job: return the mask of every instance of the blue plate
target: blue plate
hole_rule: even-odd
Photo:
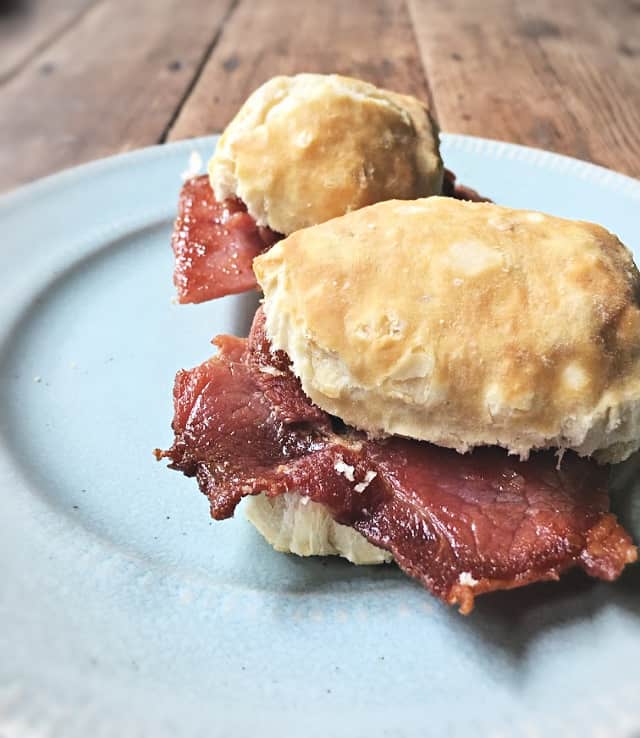
[[[193,148],[206,158],[215,144],[212,138],[153,148],[93,163],[35,183],[1,199],[0,395],[0,736],[76,738],[286,736],[370,738],[376,736],[563,736],[632,738],[640,729],[640,569],[631,567],[617,584],[607,585],[569,574],[564,581],[481,598],[468,619],[441,604],[393,567],[357,568],[338,560],[306,560],[275,553],[243,518],[212,524],[206,500],[191,481],[153,461],[152,448],[170,444],[171,386],[176,369],[197,364],[213,352],[208,340],[219,332],[245,333],[256,304],[255,295],[234,297],[199,306],[173,306],[169,238],[182,171]],[[443,136],[444,158],[461,180],[502,203],[601,222],[632,246],[640,244],[640,183],[595,166],[539,151],[474,138]],[[618,508],[637,540],[640,533],[640,495],[633,490],[633,463],[618,474]]]

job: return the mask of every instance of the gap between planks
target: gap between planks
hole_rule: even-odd
[[[236,10],[241,0],[233,0],[221,22],[196,69],[192,78],[177,106],[159,138],[158,143],[165,143],[171,130],[199,80],[202,73],[206,65],[214,51],[222,35],[227,24]]]
[[[304,3],[294,3],[281,0],[263,0],[259,3],[242,0],[229,20],[166,137],[168,141],[210,134],[225,127],[251,92],[268,79],[277,75],[303,72],[336,73],[357,77],[399,92],[412,94],[426,102],[429,98],[429,89],[406,4],[395,0],[356,0],[346,3],[335,0],[308,0]]]

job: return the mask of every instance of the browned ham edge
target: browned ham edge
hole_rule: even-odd
[[[172,238],[172,246],[175,258],[174,281],[179,303],[197,303],[258,288],[252,268],[253,259],[283,237],[265,227],[258,227],[241,200],[234,197],[221,202],[216,200],[207,175],[201,175],[187,180],[182,187]],[[460,199],[486,201],[476,191],[456,184],[455,175],[446,169],[442,194]]]
[[[608,510],[607,469],[567,452],[559,469],[553,452],[535,453],[524,463],[497,448],[484,448],[465,455],[423,442],[399,438],[372,440],[334,419],[309,402],[292,372],[286,354],[272,351],[264,332],[264,316],[258,311],[249,340],[220,335],[215,341],[220,354],[194,369],[178,372],[174,390],[174,445],[167,451],[156,451],[157,457],[171,459],[170,467],[197,478],[201,490],[209,498],[214,519],[230,518],[242,497],[266,491],[271,497],[292,490],[326,506],[337,522],[354,527],[372,543],[391,552],[399,566],[445,602],[458,605],[463,614],[471,612],[477,594],[558,578],[566,570],[575,566],[600,579],[612,581],[638,556],[630,537]]]

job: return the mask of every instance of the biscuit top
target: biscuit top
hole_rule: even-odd
[[[637,449],[640,423],[640,277],[629,252],[616,237],[598,225],[484,203],[468,203],[438,196],[411,202],[391,201],[374,205],[289,236],[253,263],[265,296],[267,330],[275,348],[286,351],[307,395],[321,408],[374,435],[400,434],[464,451],[476,445],[500,445],[524,457],[535,447],[571,448],[603,460],[621,460]]]
[[[439,153],[438,130],[427,109],[417,99],[380,89],[362,81],[335,75],[302,74],[292,77],[281,76],[271,79],[251,94],[219,139],[215,153],[209,164],[209,174],[212,187],[218,200],[234,195],[241,198],[258,224],[286,234],[376,202],[393,198],[411,199],[441,193],[443,169]]]

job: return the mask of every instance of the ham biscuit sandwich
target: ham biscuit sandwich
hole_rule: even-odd
[[[382,202],[294,233],[254,261],[254,270],[265,295],[248,339],[218,336],[218,355],[192,370],[178,372],[175,385],[174,444],[157,455],[171,460],[171,467],[196,478],[216,520],[231,516],[243,496],[252,499],[251,520],[276,548],[304,555],[338,553],[359,564],[392,560],[439,598],[468,614],[478,594],[554,579],[573,566],[611,582],[638,556],[634,543],[609,510],[609,465],[623,460],[640,447],[640,276],[629,251],[603,227],[534,212],[432,196],[421,200]]]
[[[415,98],[384,90],[358,80],[334,75],[302,74],[291,77],[275,77],[261,86],[248,99],[220,137],[207,174],[187,180],[182,189],[172,241],[175,258],[174,280],[179,303],[193,303],[256,288],[252,259],[286,235],[368,205],[393,198],[410,199],[439,194],[475,199],[479,196],[470,189],[455,186],[454,176],[444,170],[439,150],[438,129],[427,108]]]

